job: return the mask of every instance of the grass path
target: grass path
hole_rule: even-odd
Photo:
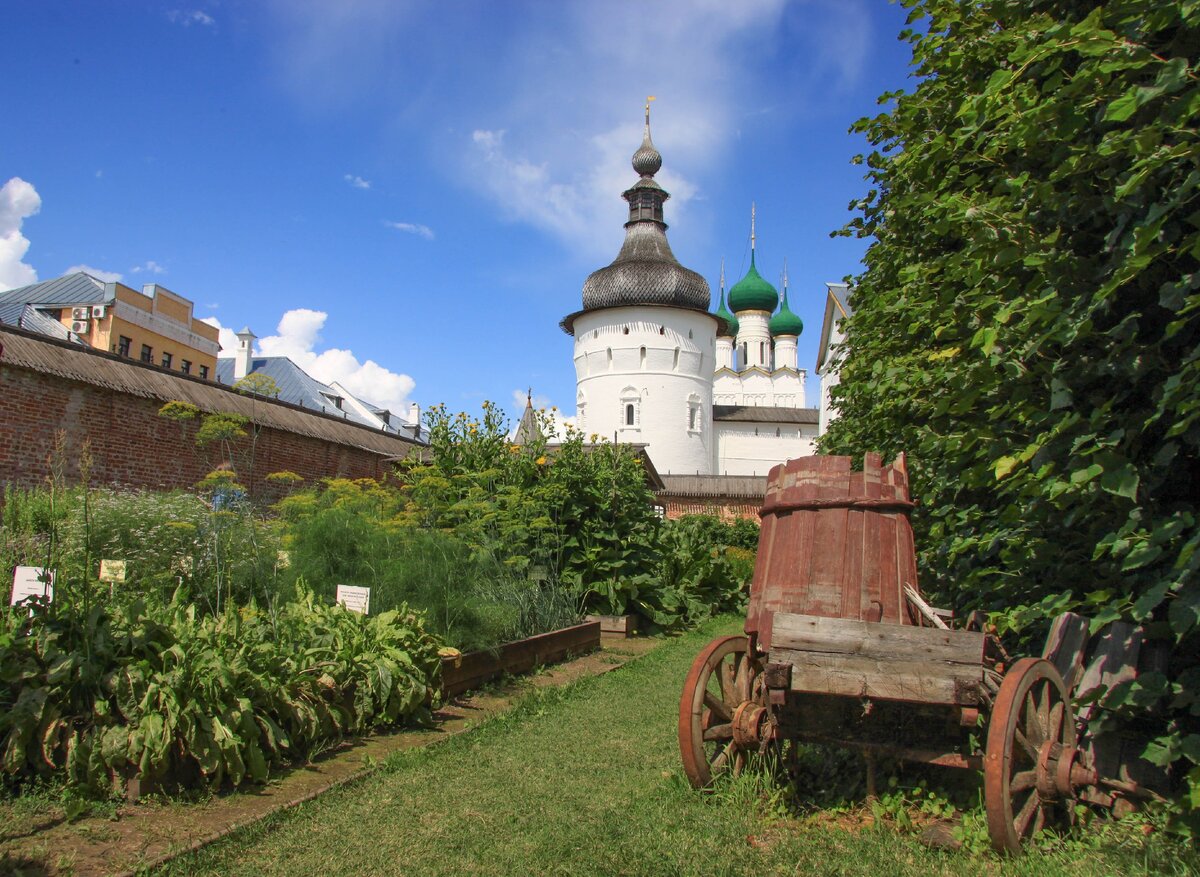
[[[842,830],[826,823],[768,817],[743,782],[711,797],[695,793],[684,782],[673,735],[681,681],[697,651],[714,635],[738,631],[742,619],[725,618],[667,644],[627,667],[556,690],[534,693],[513,712],[432,749],[401,753],[365,782],[329,794],[197,853],[177,860],[158,873],[242,875],[606,875],[830,875],[1091,874],[1192,873],[1169,842],[1127,833],[1107,841],[1026,856],[1013,862],[933,851],[890,829]]]

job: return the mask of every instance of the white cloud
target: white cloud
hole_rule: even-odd
[[[143,264],[130,269],[130,273],[135,274],[141,273],[162,274],[167,270],[153,260],[149,260]]]
[[[70,274],[80,272],[86,273],[103,282],[116,282],[122,280],[123,276],[121,273],[109,271],[84,264],[78,264],[67,268],[64,274]]]
[[[513,3],[497,40],[491,16],[445,16],[414,0],[271,0],[277,35],[271,54],[283,86],[308,111],[337,113],[354,101],[383,104],[401,130],[417,122],[426,147],[437,151],[447,176],[485,196],[507,219],[537,227],[593,261],[613,254],[620,241],[626,208],[618,194],[636,180],[629,161],[641,138],[640,106],[646,94],[657,94],[653,125],[665,167],[656,177],[671,194],[667,218],[681,236],[705,234],[685,219],[704,195],[699,182],[712,174],[732,175],[743,133],[767,130],[778,120],[807,112],[816,93],[836,93],[855,83],[868,63],[874,38],[865,0],[607,0],[601,3]],[[427,74],[450,39],[472,48],[453,69]],[[441,90],[453,87],[453,100]]]
[[[348,184],[355,188],[366,190],[371,188],[371,182],[357,175],[345,174],[344,179]]]
[[[18,177],[12,177],[0,189],[0,290],[15,288],[37,282],[36,269],[22,261],[30,245],[30,241],[21,233],[23,221],[40,210],[41,199],[33,185]]]
[[[238,343],[235,331],[228,327],[223,326],[216,317],[205,317],[201,321],[219,329],[219,337],[218,341],[221,349],[219,355],[223,357],[231,357],[235,355],[236,350]],[[210,308],[215,306],[209,305]]]
[[[393,221],[384,221],[384,226],[397,230],[422,237],[428,240],[433,240],[435,236],[433,230],[427,225],[413,223]]]
[[[189,10],[175,9],[167,12],[167,18],[172,22],[187,27],[194,25],[199,25],[209,27],[215,26],[215,21],[212,16],[200,10]]]
[[[285,311],[276,328],[276,334],[259,338],[255,352],[257,356],[286,356],[319,381],[326,383],[338,382],[359,398],[407,417],[411,395],[416,383],[410,376],[392,371],[372,360],[360,361],[350,350],[335,348],[319,350],[320,334],[328,318],[327,312],[301,308]],[[220,329],[221,356],[233,356],[237,346],[236,334],[221,324],[214,316],[203,320]]]
[[[696,180],[731,153],[749,97],[774,85],[762,82],[761,63],[779,50],[779,28],[787,0],[671,0],[650,4],[632,0],[614,0],[600,4],[566,4],[558,21],[526,27],[512,43],[515,82],[507,84],[515,97],[492,107],[476,107],[468,148],[466,180],[492,199],[509,218],[538,227],[592,258],[612,254],[620,240],[626,208],[617,195],[636,180],[629,159],[641,140],[642,126],[638,107],[648,93],[659,96],[651,116],[656,145],[664,153],[664,168],[655,178],[669,191],[668,222],[680,223],[700,191]]]

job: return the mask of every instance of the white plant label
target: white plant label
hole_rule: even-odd
[[[338,584],[336,591],[336,602],[351,611],[366,615],[369,611],[370,587],[349,586]]]
[[[30,597],[44,597],[49,601],[53,601],[53,591],[55,572],[41,567],[25,566],[17,566],[14,570],[14,574],[10,605],[15,605]]]
[[[107,583],[122,582],[126,581],[126,561],[122,560],[100,560],[99,580]]]

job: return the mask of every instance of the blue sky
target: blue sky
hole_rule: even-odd
[[[826,282],[857,272],[864,242],[828,236],[850,218],[846,205],[868,188],[850,158],[865,145],[846,131],[856,118],[876,112],[877,94],[910,85],[902,10],[884,0],[747,0],[424,2],[393,0],[60,3],[5,3],[8,133],[0,152],[0,288],[51,278],[83,265],[134,286],[155,281],[197,302],[197,313],[236,330],[249,324],[266,353],[287,353],[320,376],[396,409],[407,400],[471,410],[489,398],[517,413],[514,397],[530,385],[543,403],[573,409],[572,343],[557,321],[579,307],[584,277],[617,255],[626,211],[619,193],[636,179],[628,160],[640,142],[644,98],[655,94],[651,127],[665,164],[658,178],[674,197],[666,205],[670,241],[681,262],[708,277],[715,295],[722,256],[731,285],[748,267],[750,203],[758,203],[758,269],[776,284],[787,258],[791,304],[805,323],[799,363],[810,370],[809,404],[816,402],[815,356]]]

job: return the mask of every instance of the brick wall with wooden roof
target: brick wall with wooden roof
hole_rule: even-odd
[[[78,476],[78,458],[86,442],[93,458],[92,483],[156,489],[190,488],[221,461],[194,444],[198,421],[173,422],[157,415],[162,404],[176,400],[193,404],[203,413],[225,412],[242,415],[258,426],[253,473],[238,471],[253,493],[265,490],[264,476],[271,471],[292,470],[310,482],[325,477],[380,477],[390,470],[387,460],[403,456],[417,444],[411,440],[275,400],[239,393],[220,385],[10,327],[0,325],[0,482],[32,486],[45,480],[57,434],[63,434],[68,478]]]

